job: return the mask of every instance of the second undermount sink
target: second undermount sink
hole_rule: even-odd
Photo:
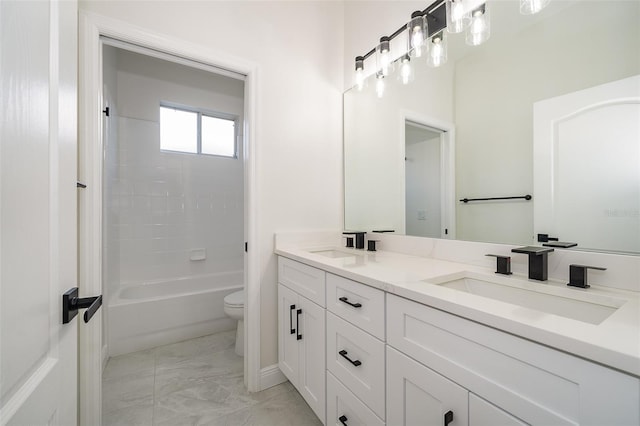
[[[597,325],[601,323],[626,302],[626,300],[619,298],[581,292],[566,288],[552,287],[548,284],[531,282],[513,277],[490,276],[467,271],[461,272],[424,280],[426,282],[491,299],[538,311]]]
[[[330,258],[347,258],[351,257],[360,256],[360,253],[349,252],[333,249],[327,249],[323,250],[311,251],[309,252]]]

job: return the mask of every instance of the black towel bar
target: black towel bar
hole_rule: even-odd
[[[526,194],[528,195],[520,196],[501,197],[483,198],[466,198],[459,200],[460,202],[467,203],[473,201],[485,201],[502,200],[519,199],[523,199],[528,201],[532,199],[532,195]]]

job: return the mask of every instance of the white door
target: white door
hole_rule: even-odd
[[[299,347],[297,338],[297,326],[299,323],[299,316],[297,312],[300,308],[298,304],[299,296],[294,292],[281,284],[278,284],[278,305],[279,319],[278,323],[279,331],[278,339],[279,349],[279,368],[292,383],[297,387],[299,378]]]
[[[579,248],[640,253],[640,124],[640,75],[537,102],[534,106],[534,234],[548,234],[563,241],[577,243]]]
[[[76,254],[76,134],[77,4],[72,1],[22,1],[0,0],[0,7],[0,256],[0,425],[77,425],[77,318],[67,325],[62,324],[62,294],[71,287],[77,286]]]
[[[300,295],[298,300],[300,309],[300,321],[297,325],[297,330],[299,341],[299,381],[298,390],[321,421],[325,424],[325,368],[325,309],[319,306]]]

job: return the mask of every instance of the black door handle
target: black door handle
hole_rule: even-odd
[[[340,301],[349,305],[355,308],[359,308],[363,306],[359,303],[353,303],[349,302],[347,297],[340,297],[339,300]]]
[[[87,309],[84,314],[84,322],[88,323],[89,321],[98,310],[102,304],[102,295],[94,297],[82,298],[78,297],[79,292],[77,287],[73,287],[62,295],[63,320],[63,324],[69,323],[77,314],[79,309]]]
[[[359,360],[354,360],[350,359],[347,355],[349,353],[345,350],[341,350],[340,352],[339,350],[339,355],[340,355],[348,361],[353,365],[356,366],[356,367],[361,365],[363,363]]]
[[[297,333],[296,338],[297,340],[301,340],[302,338],[302,334],[298,331],[300,330],[299,323],[299,318],[302,312],[302,309],[298,309],[296,313],[296,331]]]
[[[453,415],[453,411],[450,410],[444,414],[444,426],[448,426],[453,420],[454,416]]]
[[[295,311],[295,305],[290,305],[290,334],[295,334],[295,327],[294,329],[293,324],[292,313],[294,309]]]
[[[342,425],[347,426],[348,426],[347,424],[348,418],[344,415],[343,415],[338,418],[338,419]]]

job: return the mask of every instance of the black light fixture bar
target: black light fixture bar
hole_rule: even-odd
[[[429,37],[439,32],[446,27],[446,11],[445,7],[439,7],[444,5],[445,0],[436,0],[421,12],[427,17],[428,23],[428,35]],[[406,28],[406,23],[405,23],[388,37],[392,40],[403,32]],[[376,52],[376,48],[375,47],[363,55],[364,61]]]

